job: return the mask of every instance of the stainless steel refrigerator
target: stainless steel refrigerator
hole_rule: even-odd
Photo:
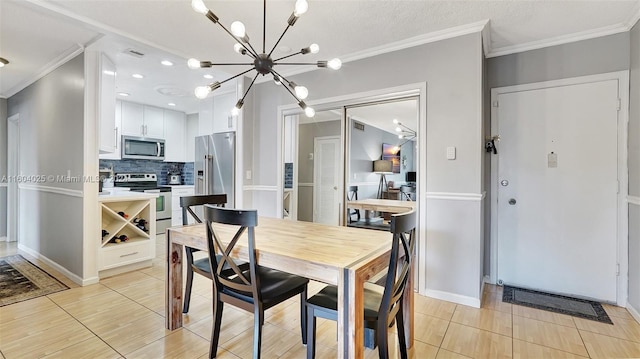
[[[235,132],[229,132],[225,133],[220,133],[204,136],[195,137],[195,153],[194,164],[195,186],[195,194],[227,194],[227,208],[235,208],[234,188],[235,176]]]

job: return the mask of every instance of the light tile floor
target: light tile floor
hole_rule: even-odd
[[[207,358],[211,326],[211,283],[196,274],[190,312],[184,318],[184,328],[172,332],[164,329],[164,308],[165,242],[160,236],[157,247],[157,256],[152,267],[101,280],[99,284],[80,288],[43,263],[35,262],[72,288],[65,291],[0,308],[0,359],[20,358]],[[478,309],[416,295],[415,300],[415,343],[410,353],[412,358],[640,358],[640,326],[624,308],[604,305],[614,324],[610,325],[505,303],[501,301],[502,287],[486,286],[483,298],[483,307]],[[267,311],[263,336],[262,358],[305,358],[305,349],[300,340],[298,301],[293,299]],[[251,358],[252,329],[253,323],[252,315],[227,305],[224,311],[218,358]],[[317,358],[335,358],[336,338],[336,323],[320,319],[317,328]],[[15,243],[0,242],[0,257],[17,253]],[[366,350],[365,358],[378,358],[377,350]],[[394,332],[390,332],[394,348],[393,358],[398,357]],[[323,285],[312,282],[310,293],[318,291]]]

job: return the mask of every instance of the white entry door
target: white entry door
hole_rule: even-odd
[[[314,189],[313,193],[314,209],[313,214],[314,222],[332,225],[339,225],[341,194],[340,168],[342,161],[340,150],[340,137],[334,136],[316,137],[314,140]]]
[[[497,175],[497,280],[508,284],[552,292],[569,294],[616,303],[617,277],[618,108],[618,79],[497,94],[497,127],[492,133],[499,135]]]

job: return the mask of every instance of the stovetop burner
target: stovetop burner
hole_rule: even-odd
[[[130,188],[131,191],[141,192],[147,190],[160,190],[160,192],[170,192],[172,187],[158,185],[156,173],[115,173],[114,186],[117,187],[125,187]]]

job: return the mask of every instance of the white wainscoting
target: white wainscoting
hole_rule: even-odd
[[[26,190],[44,192],[74,197],[78,197],[83,198],[83,191],[79,190],[75,190],[56,187],[47,186],[35,184],[19,184],[18,188],[21,190]]]

